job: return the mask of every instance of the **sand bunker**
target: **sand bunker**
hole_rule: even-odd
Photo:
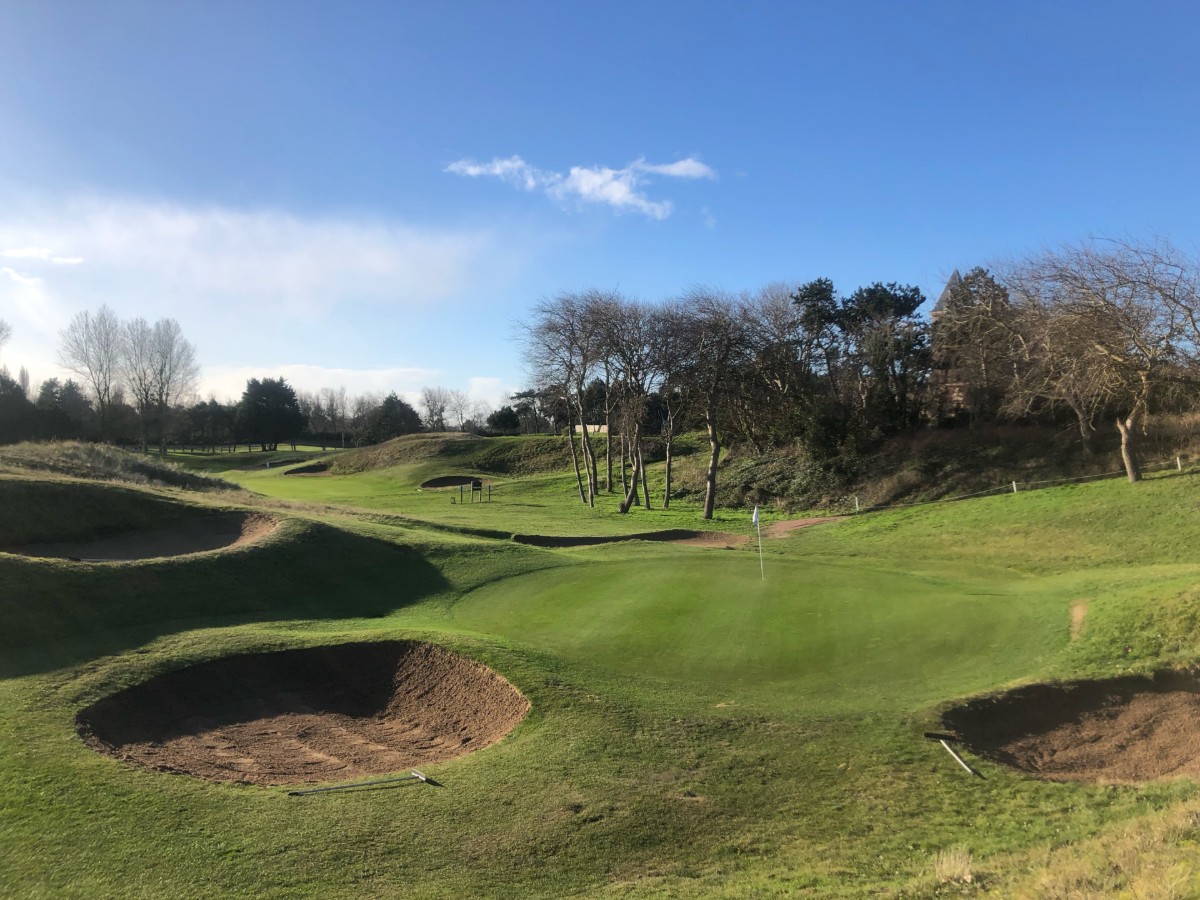
[[[751,542],[753,535],[749,530],[744,534],[684,529],[666,529],[658,531],[619,535],[593,536],[514,535],[512,539],[519,543],[548,548],[564,548],[588,546],[627,541],[653,541],[668,542],[699,546],[732,548]],[[796,530],[842,518],[835,516],[790,520],[773,523],[764,530],[764,535],[771,538],[783,537]]]
[[[96,562],[140,560],[175,556],[232,547],[266,536],[278,524],[270,517],[258,514],[237,512],[220,514],[199,514],[187,520],[167,524],[157,529],[126,532],[86,541],[32,544],[11,548],[10,552],[41,558],[60,558]]]
[[[550,548],[562,548],[590,546],[627,541],[657,541],[709,545],[717,544],[727,546],[745,543],[749,540],[748,536],[682,529],[668,529],[659,531],[632,534],[599,536],[583,536],[513,535],[513,541],[527,545]]]
[[[407,641],[351,644],[231,657],[166,674],[97,702],[79,713],[76,727],[86,743],[96,750],[157,770],[189,774],[213,781],[277,785],[347,779],[384,774],[452,759],[499,741],[523,719],[531,705],[509,682],[478,662],[433,645]]]
[[[317,475],[330,473],[331,464],[327,462],[320,462],[304,465],[284,471],[284,475]]]
[[[445,476],[441,476],[426,480],[418,486],[422,489],[433,489],[466,486],[471,486],[476,480],[481,480],[474,476],[464,475],[449,475]]]
[[[961,737],[965,745],[979,755],[1047,780],[1130,783],[1175,776],[1200,777],[1200,681],[1193,673],[1161,673],[1155,677],[1029,686],[1000,695],[974,700],[945,714],[944,723]]]

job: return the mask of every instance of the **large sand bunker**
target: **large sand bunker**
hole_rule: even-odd
[[[1024,687],[1007,693],[974,700],[945,714],[944,721],[972,752],[1048,780],[1128,783],[1175,776],[1200,777],[1200,682],[1194,673],[1171,672],[1148,678],[1127,678]]]
[[[592,536],[566,536],[514,534],[512,538],[515,542],[544,548],[564,548],[590,546],[627,541],[650,541],[695,544],[709,546],[717,545],[732,546],[749,542],[749,536],[685,529],[667,529],[658,531],[620,535]]]
[[[448,475],[444,476],[440,476],[426,480],[418,486],[422,489],[437,489],[464,486],[470,486],[477,481],[482,481],[476,476],[464,475]]]
[[[130,531],[89,540],[31,544],[11,548],[10,552],[36,557],[106,562],[140,560],[174,556],[226,548],[242,544],[261,537],[273,530],[277,523],[270,517],[253,513],[232,512],[196,515],[183,520],[166,523],[156,529]]]
[[[385,774],[455,758],[499,741],[522,720],[531,705],[510,683],[480,663],[433,645],[407,641],[350,644],[229,657],[166,674],[97,702],[79,713],[76,726],[86,743],[94,749],[153,769],[194,775],[212,781],[287,784],[346,779]]]

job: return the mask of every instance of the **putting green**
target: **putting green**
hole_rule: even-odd
[[[983,585],[792,559],[771,559],[765,581],[753,555],[699,550],[685,556],[596,563],[534,573],[495,583],[465,596],[451,613],[456,624],[524,642],[624,675],[686,682],[710,697],[727,695],[825,714],[887,708],[915,708],[943,698],[982,689],[1038,671],[1067,640],[1067,614],[1060,603],[1030,590],[1030,580],[1018,579],[1011,585]]]

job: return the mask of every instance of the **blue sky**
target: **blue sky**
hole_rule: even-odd
[[[296,386],[417,393],[427,383],[469,390],[493,403],[525,382],[512,326],[537,299],[562,291],[600,286],[654,302],[702,282],[733,291],[830,276],[844,292],[877,280],[912,283],[934,298],[952,270],[1099,235],[1165,236],[1194,252],[1200,165],[1200,16],[1186,3],[642,3],[90,2],[6,0],[0,7],[0,314],[15,330],[0,362],[40,380],[57,374],[57,334],[75,312],[107,303],[123,317],[175,317],[199,351],[206,393],[233,399],[248,376],[285,374]]]

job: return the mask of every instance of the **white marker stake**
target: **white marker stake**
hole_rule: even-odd
[[[763,558],[761,534],[761,527],[759,517],[758,506],[756,505],[753,512],[752,521],[757,530],[760,561],[760,573],[761,579],[765,581],[765,571],[763,563]]]

